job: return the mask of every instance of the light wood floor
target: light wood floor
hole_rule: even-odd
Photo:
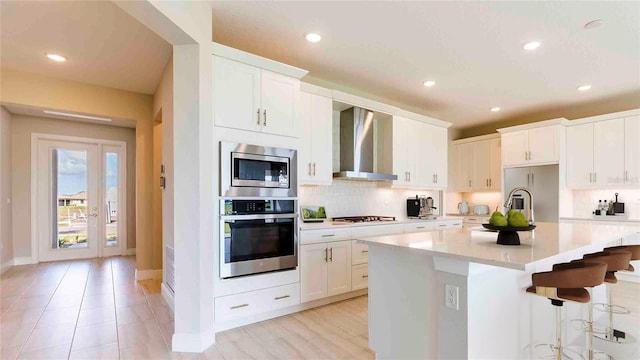
[[[361,297],[219,333],[216,337],[216,344],[202,354],[172,353],[170,349],[173,330],[173,314],[160,295],[159,282],[151,280],[138,283],[134,280],[135,257],[116,257],[114,258],[60,262],[14,267],[0,277],[0,359],[7,359],[182,359],[374,359],[374,353],[368,349],[367,296]],[[633,313],[618,324],[638,335],[640,324],[640,284],[620,282],[614,289],[614,297],[618,304],[630,307]]]

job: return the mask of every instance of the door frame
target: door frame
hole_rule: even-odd
[[[99,162],[98,167],[103,173],[105,162],[103,155],[103,145],[120,146],[124,161],[118,161],[118,181],[122,190],[118,192],[118,202],[124,205],[119,211],[122,215],[122,221],[118,220],[119,246],[119,255],[126,255],[127,251],[127,177],[126,169],[127,160],[127,146],[126,141],[100,139],[96,138],[60,135],[41,133],[31,133],[31,162],[30,166],[31,174],[31,208],[30,213],[31,243],[31,253],[32,263],[39,263],[39,238],[37,222],[38,190],[38,175],[40,170],[38,167],[38,145],[41,140],[62,141],[94,144],[98,145],[98,152]],[[98,182],[98,194],[104,194],[104,178],[100,178]],[[103,256],[104,239],[100,239],[98,247],[98,256]]]

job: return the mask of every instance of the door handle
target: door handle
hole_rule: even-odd
[[[420,226],[416,227],[416,229],[423,229],[426,227],[424,226]]]
[[[314,161],[313,166],[313,176],[317,175],[316,174],[316,164]]]
[[[332,258],[332,248],[329,248],[329,261],[333,262],[331,261],[333,261]]]
[[[363,279],[368,278],[368,275],[362,275],[362,277]]]
[[[310,176],[312,175],[311,168],[311,162],[309,162],[308,165],[308,175]]]
[[[257,111],[257,125],[260,125],[260,108],[258,108]]]
[[[263,112],[264,117],[263,120],[263,125],[266,126],[267,126],[267,112],[266,108]]]
[[[325,234],[321,235],[321,237],[333,237],[336,235],[334,234]]]
[[[231,306],[230,308],[231,310],[240,308],[247,307],[250,305],[248,304],[239,304],[241,305]]]
[[[408,172],[409,176],[409,182],[411,182],[411,172],[410,171]]]
[[[491,188],[492,184],[492,180],[490,177],[489,181],[489,185]]]
[[[282,295],[284,296],[279,296],[274,298],[274,300],[279,300],[283,299],[288,298],[291,296],[289,295]]]
[[[363,254],[368,253],[368,250],[363,250],[361,251]]]
[[[325,262],[328,262],[328,250],[326,247],[324,250],[325,254],[324,258]]]
[[[597,173],[594,172],[594,183],[597,183]]]

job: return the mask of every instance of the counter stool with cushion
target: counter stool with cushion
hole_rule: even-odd
[[[604,340],[619,343],[628,343],[635,342],[635,339],[629,334],[623,331],[615,329],[613,323],[613,314],[623,315],[630,314],[630,309],[614,304],[612,300],[612,285],[618,282],[615,273],[617,271],[634,271],[633,266],[624,258],[620,258],[619,263],[613,264],[609,264],[607,275],[605,279],[607,295],[607,303],[598,303],[593,305],[594,309],[608,313],[608,324],[605,332],[596,332],[595,336]],[[603,252],[619,252],[621,251],[630,253],[629,260],[640,260],[640,245],[628,245],[624,246],[618,246],[605,248]],[[599,253],[585,255],[584,259],[598,259]]]
[[[591,297],[585,287],[593,287],[602,284],[606,274],[607,264],[590,261],[576,261],[568,264],[557,264],[552,271],[546,272],[541,272],[532,274],[532,281],[533,285],[526,290],[527,292],[546,297],[551,300],[551,304],[555,306],[556,312],[555,316],[556,324],[556,338],[555,345],[551,344],[540,344],[535,346],[536,350],[543,347],[551,350],[551,357],[559,359],[570,357],[566,348],[562,346],[561,321],[561,308],[565,301],[571,301],[579,303],[588,303]],[[582,357],[578,352],[576,357]]]

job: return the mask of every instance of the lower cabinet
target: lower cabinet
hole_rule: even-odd
[[[215,298],[214,304],[215,308],[215,322],[221,323],[270,311],[295,305],[300,304],[300,287],[298,283],[281,286]]]
[[[351,261],[351,240],[339,241],[306,245],[301,245],[300,258],[301,282],[300,296],[301,302],[306,302],[344,293],[348,292],[352,290]]]
[[[368,288],[368,264],[361,264],[359,265],[354,265],[352,268],[352,291]]]

